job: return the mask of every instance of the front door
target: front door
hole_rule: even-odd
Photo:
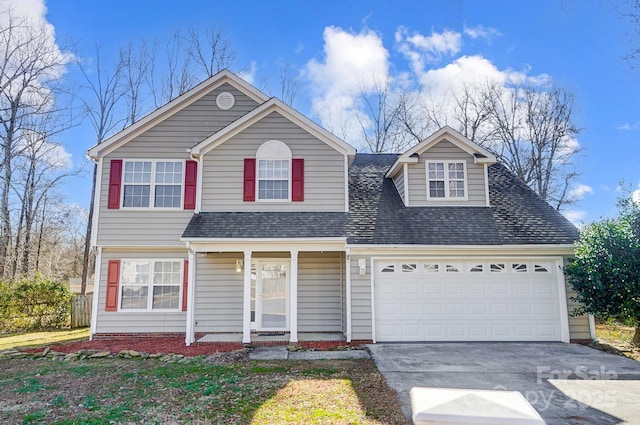
[[[265,261],[256,261],[255,274],[256,279],[254,296],[255,304],[255,311],[252,316],[256,319],[254,325],[256,330],[261,331],[283,331],[288,330],[288,277],[289,261]]]

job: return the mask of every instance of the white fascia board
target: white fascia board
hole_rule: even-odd
[[[439,142],[444,138],[472,156],[474,156],[474,161],[481,163],[485,162],[489,163],[493,163],[497,162],[497,158],[490,152],[481,146],[467,138],[449,126],[444,126],[421,142],[416,145],[400,156],[387,175],[387,177],[393,174],[397,164],[417,153],[423,152]],[[487,158],[478,158],[473,154],[480,153]],[[444,137],[448,135],[449,137]]]
[[[103,141],[103,142],[92,147],[87,151],[87,155],[94,160],[111,152],[144,132],[161,121],[171,116],[198,100],[225,83],[231,84],[258,103],[264,103],[269,97],[257,89],[238,76],[227,70],[223,70],[197,85],[193,88],[152,112],[133,124],[116,134]]]
[[[144,250],[145,252],[164,251],[185,251],[186,253],[186,248],[184,244],[178,244],[176,245],[160,245],[156,246],[152,245],[101,245],[99,246],[105,250],[116,250],[120,252],[125,251],[137,251]]]
[[[386,178],[391,178],[395,176],[402,167],[406,164],[413,164],[418,163],[418,157],[406,157],[403,155],[397,159],[389,170],[385,175]]]
[[[185,242],[196,252],[241,252],[246,250],[274,252],[295,250],[300,251],[345,251],[346,247],[346,238],[301,238],[269,239],[269,240],[254,238],[233,239],[223,238],[182,238],[181,241]]]
[[[249,127],[272,112],[277,112],[290,121],[344,155],[351,156],[355,156],[356,150],[350,145],[276,98],[271,98],[269,100],[194,146],[191,150],[192,155],[196,156],[205,154],[226,141],[230,138]]]
[[[348,245],[353,255],[363,255],[414,256],[419,255],[458,258],[461,256],[478,257],[489,257],[496,256],[511,257],[534,256],[567,256],[574,255],[575,248],[574,244],[543,245],[404,245],[400,244],[394,245],[369,245],[358,244],[354,245]]]

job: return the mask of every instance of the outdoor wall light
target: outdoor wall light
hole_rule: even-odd
[[[243,268],[243,260],[241,259],[237,259],[235,269],[237,273],[241,273]]]
[[[365,275],[366,273],[366,259],[359,259],[358,263],[359,265],[359,274],[361,275]]]

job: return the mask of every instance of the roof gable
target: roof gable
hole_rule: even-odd
[[[257,102],[262,103],[268,100],[268,96],[235,74],[227,70],[222,70],[193,88],[167,103],[121,131],[89,149],[87,155],[93,159],[97,159],[109,153],[140,135],[155,125],[172,116],[195,102],[224,84],[227,83]]]
[[[413,163],[417,162],[417,156],[427,151],[442,141],[446,141],[451,143],[475,158],[474,161],[478,163],[487,163],[492,164],[497,162],[496,156],[481,146],[470,140],[449,126],[445,126],[440,129],[421,142],[417,144],[400,156],[389,170],[386,176],[391,177],[395,175],[401,167],[400,165],[406,163]]]
[[[269,100],[194,146],[191,150],[191,154],[196,157],[205,154],[213,149],[267,116],[273,112],[276,112],[344,155],[351,156],[355,156],[355,149],[350,145],[276,98],[271,98]]]

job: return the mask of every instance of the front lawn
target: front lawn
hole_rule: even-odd
[[[595,346],[606,351],[613,352],[640,361],[640,347],[634,347],[631,343],[635,331],[634,327],[615,321],[596,321],[596,334],[598,341]]]
[[[395,393],[389,388],[371,360],[311,361],[245,361],[224,365],[214,365],[207,363],[165,363],[157,359],[129,360],[115,358],[74,361],[54,361],[44,358],[39,360],[25,359],[0,359],[0,423],[13,424],[45,423],[49,424],[136,423],[155,424],[178,423],[253,424],[407,424]]]
[[[78,329],[69,329],[53,331],[32,332],[10,335],[0,335],[0,351],[17,347],[22,348],[48,345],[53,344],[66,343],[71,341],[88,340],[89,336],[89,328],[82,328]]]

